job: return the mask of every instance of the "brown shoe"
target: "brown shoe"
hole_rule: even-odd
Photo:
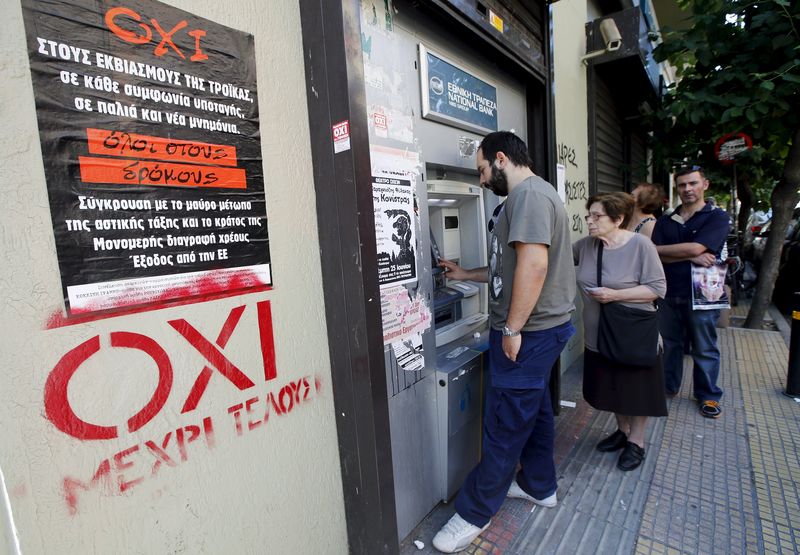
[[[721,408],[720,404],[716,401],[710,400],[706,400],[701,403],[700,410],[701,415],[705,417],[715,419],[721,417]]]

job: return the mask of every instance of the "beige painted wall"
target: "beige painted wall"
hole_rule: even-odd
[[[19,2],[15,0],[0,4],[0,63],[3,85],[0,89],[0,184],[2,263],[0,276],[3,365],[0,380],[0,462],[6,490],[0,493],[0,551],[14,552],[17,541],[22,553],[346,553],[347,547],[326,335],[310,153],[298,2],[285,0],[263,3],[252,0],[222,3],[203,0],[173,2],[189,12],[255,35],[262,146],[274,287],[272,291],[106,319],[47,330],[48,318],[64,310]],[[103,348],[79,368],[70,384],[69,399],[82,419],[120,428],[118,439],[81,441],[61,432],[46,419],[43,403],[45,381],[63,354],[98,334]],[[180,415],[184,399],[206,361],[166,321],[184,318],[207,337],[215,338],[231,308],[243,305],[247,308],[223,352],[257,384],[241,392],[220,375],[214,375],[196,411]],[[108,347],[110,332],[136,332],[155,339],[166,350],[174,369],[174,384],[162,412],[137,432],[128,433],[124,422],[146,402],[155,387],[157,374],[154,361],[136,350]],[[240,437],[228,408],[254,397],[254,420],[263,415],[266,395],[307,376],[312,387],[309,399],[251,431],[246,424]],[[256,317],[256,301],[271,301],[278,379],[264,382]],[[187,441],[207,416],[213,423],[213,448],[204,432],[194,441]],[[109,461],[111,482],[91,484],[91,478],[104,461]],[[88,485],[88,489],[75,488],[72,512],[64,491],[70,478]],[[166,451],[170,459],[153,468],[156,459],[147,442]],[[178,429],[184,430],[185,457],[180,456]],[[120,493],[120,483],[135,481]]]
[[[585,204],[588,197],[588,117],[586,67],[580,60],[586,50],[585,25],[587,18],[587,0],[561,0],[552,5],[554,44],[553,48],[554,58],[555,112],[556,144],[558,162],[566,167],[567,195],[566,209],[570,219],[571,239],[575,241],[586,235],[585,214]],[[583,336],[581,331],[570,340],[562,356],[562,367],[567,368],[583,353]],[[581,305],[578,304],[578,312],[573,320],[575,324],[580,318]]]

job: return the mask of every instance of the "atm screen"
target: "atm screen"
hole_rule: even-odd
[[[434,275],[443,271],[439,264],[438,260],[442,258],[441,252],[431,229],[430,234],[431,256],[431,266],[433,270]]]

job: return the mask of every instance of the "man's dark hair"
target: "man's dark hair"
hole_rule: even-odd
[[[603,207],[607,216],[614,220],[623,218],[619,228],[626,229],[633,214],[635,203],[633,197],[629,193],[621,192],[609,192],[607,193],[599,193],[590,197],[586,203],[586,209],[589,210],[593,204],[600,203]]]
[[[700,165],[687,165],[679,167],[675,170],[675,178],[687,175],[691,173],[698,172],[704,180],[706,176],[703,169]]]
[[[491,164],[495,159],[498,152],[503,152],[506,156],[514,165],[522,167],[527,167],[533,170],[533,162],[529,153],[526,145],[519,137],[512,133],[507,131],[500,131],[491,133],[484,138],[479,147],[482,153],[483,158]]]

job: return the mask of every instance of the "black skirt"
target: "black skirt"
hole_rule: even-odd
[[[641,416],[658,417],[667,416],[667,411],[664,380],[661,357],[654,366],[649,368],[631,367],[615,363],[598,353],[585,348],[584,355],[583,393],[586,401],[597,410],[607,411],[629,416]]]

